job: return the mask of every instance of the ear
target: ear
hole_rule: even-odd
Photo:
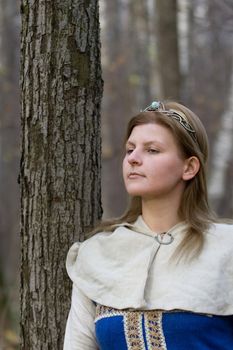
[[[200,162],[198,158],[194,156],[191,157],[186,159],[185,161],[183,174],[182,179],[185,181],[187,181],[195,177],[195,176],[198,172],[200,168]]]

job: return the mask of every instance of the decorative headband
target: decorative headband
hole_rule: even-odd
[[[164,105],[162,102],[158,101],[153,101],[150,105],[143,110],[143,112],[148,111],[154,111],[159,112],[178,121],[183,128],[188,132],[195,142],[197,141],[196,138],[196,132],[187,120],[183,112],[172,109],[170,109],[166,110]]]

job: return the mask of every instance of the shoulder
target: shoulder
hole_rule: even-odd
[[[147,249],[151,249],[151,238],[144,235],[137,234],[133,231],[123,226],[119,226],[112,232],[101,232],[97,233],[90,238],[81,243],[79,242],[74,243],[69,250],[66,261],[66,268],[69,276],[73,282],[77,280],[77,276],[83,275],[85,270],[85,274],[96,273],[97,269],[102,271],[101,273],[111,265],[119,261],[126,263],[128,260],[130,254],[134,255],[136,251],[142,252],[142,246],[146,244]]]
[[[76,242],[70,247],[68,252],[67,257],[68,262],[72,262],[75,261],[79,253],[87,246],[93,245],[91,244],[96,241],[97,241],[102,238],[100,237],[105,237],[109,235],[111,233],[109,232],[101,232],[94,234],[94,235],[82,242]]]
[[[91,255],[95,254],[98,251],[105,252],[120,246],[120,245],[125,243],[123,238],[127,239],[128,235],[133,235],[132,231],[122,226],[120,226],[115,228],[112,232],[108,231],[99,232],[95,234],[91,237],[82,242],[75,242],[70,248],[68,252],[67,257],[66,265],[70,266],[74,264],[76,260],[84,256]]]
[[[95,250],[102,240],[103,237],[107,237],[111,233],[107,232],[99,232],[101,233],[97,233],[83,242],[75,242],[69,249],[66,259],[66,268],[69,276],[74,282],[74,278],[76,274],[76,267],[83,259],[88,260],[88,255],[91,255],[89,254],[95,255]]]
[[[216,256],[226,257],[224,258],[232,259],[233,257],[233,224],[229,223],[212,223],[208,231],[206,233],[206,239],[207,247],[209,247],[211,254]]]
[[[225,239],[233,239],[233,223],[228,222],[230,223],[218,222],[220,223],[215,223],[211,224],[209,230],[208,229],[208,234],[215,236],[224,238]]]

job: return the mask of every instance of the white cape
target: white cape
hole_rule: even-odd
[[[76,243],[70,248],[67,258],[67,270],[71,279],[86,296],[97,303],[119,309],[131,308],[136,309],[155,309],[172,310],[176,309],[202,313],[221,315],[233,315],[233,225],[221,224],[213,224],[210,229],[205,235],[205,244],[202,252],[196,260],[186,263],[182,261],[178,264],[170,258],[187,231],[187,226],[184,222],[177,225],[167,232],[167,241],[171,236],[175,239],[169,244],[160,244],[157,239],[157,235],[148,228],[140,215],[133,227],[127,224],[118,226],[114,232],[105,232],[99,233],[82,243]]]

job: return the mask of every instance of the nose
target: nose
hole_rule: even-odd
[[[137,165],[141,164],[141,158],[139,152],[137,150],[133,150],[128,156],[128,160],[129,164],[133,165]]]

